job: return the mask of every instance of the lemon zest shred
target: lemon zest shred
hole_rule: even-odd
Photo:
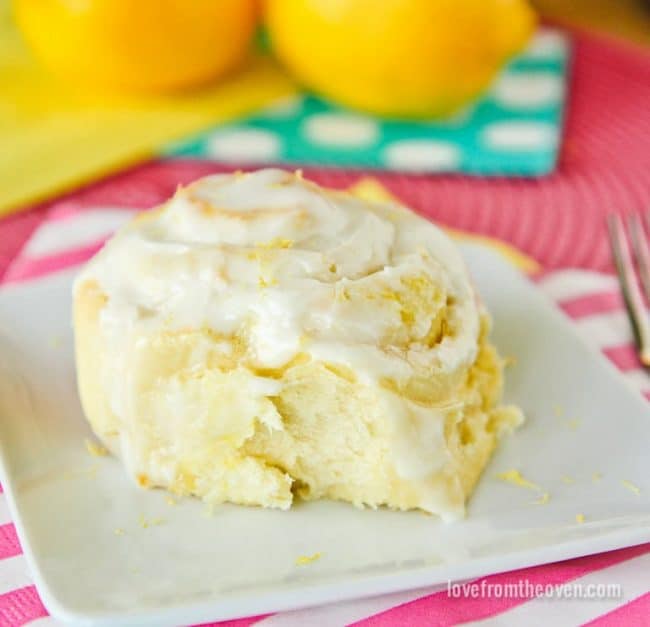
[[[514,469],[510,469],[510,470],[497,474],[497,478],[501,480],[516,486],[534,490],[541,490],[540,486],[524,478],[518,470]]]
[[[95,457],[103,457],[108,455],[108,450],[103,446],[89,439],[85,439],[85,447],[89,454]]]
[[[312,555],[308,556],[300,556],[295,560],[295,564],[299,566],[307,565],[314,562],[318,560],[322,557],[322,552],[317,552]]]
[[[633,483],[629,481],[624,479],[625,480],[621,480],[621,484],[630,491],[637,495],[640,495],[641,491],[641,489]]]

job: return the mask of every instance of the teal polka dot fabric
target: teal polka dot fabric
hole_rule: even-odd
[[[506,176],[542,176],[554,170],[559,150],[566,93],[569,46],[566,37],[557,30],[545,29],[536,35],[527,49],[504,69],[481,100],[453,117],[443,121],[403,121],[382,119],[345,109],[312,95],[300,95],[277,103],[249,117],[206,130],[200,134],[164,147],[164,156],[201,158],[236,164],[272,164],[309,165],[418,172],[455,172],[477,175]]]

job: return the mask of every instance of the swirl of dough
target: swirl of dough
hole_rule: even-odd
[[[132,334],[164,329],[207,328],[223,337],[237,337],[245,346],[246,361],[254,368],[280,368],[301,353],[354,370],[361,379],[391,381],[402,390],[412,380],[453,373],[475,360],[481,312],[461,257],[440,229],[408,210],[393,204],[370,203],[342,193],[323,189],[295,174],[273,168],[249,174],[214,175],[178,190],[174,197],[158,210],[144,214],[122,230],[88,266],[80,280],[95,279],[109,299],[103,315],[104,329],[114,336],[116,344]]]

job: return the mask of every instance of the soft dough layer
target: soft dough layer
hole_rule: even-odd
[[[488,341],[489,317],[477,300],[459,253],[439,229],[402,207],[365,202],[341,193],[324,190],[294,174],[276,169],[253,173],[207,177],[179,191],[164,207],[145,213],[121,230],[86,267],[76,282],[74,307],[79,387],[84,410],[97,435],[119,456],[141,486],[164,486],[179,494],[194,494],[211,503],[227,502],[289,508],[296,493],[305,499],[334,498],[362,505],[425,510],[450,520],[463,515],[466,500],[502,433],[522,421],[518,408],[498,406],[502,385],[502,362]]]

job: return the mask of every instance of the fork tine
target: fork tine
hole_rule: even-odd
[[[632,328],[637,346],[639,359],[644,366],[650,367],[650,330],[648,323],[647,315],[640,290],[637,282],[632,259],[622,220],[618,214],[612,214],[607,217],[607,223],[612,254],[616,268],[625,305]]]
[[[632,245],[641,284],[647,302],[650,302],[650,250],[646,236],[641,216],[635,213],[630,215],[628,221],[628,226],[631,238]]]

